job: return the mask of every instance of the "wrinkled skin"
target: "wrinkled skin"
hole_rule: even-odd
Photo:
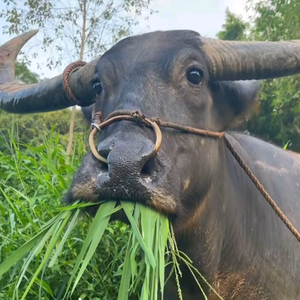
[[[225,299],[297,299],[300,295],[300,276],[299,245],[265,201],[225,147],[224,140],[185,133],[170,129],[162,128],[162,145],[157,154],[153,155],[155,136],[152,129],[127,121],[121,121],[108,126],[99,137],[98,152],[108,160],[108,165],[101,163],[90,152],[84,159],[66,196],[66,202],[71,203],[78,199],[95,202],[100,199],[125,200],[143,203],[170,217],[174,225],[179,248],[189,255],[197,268],[221,295]],[[255,82],[214,82],[209,79],[207,59],[201,50],[199,35],[193,31],[159,32],[124,39],[104,54],[98,62],[92,84],[100,82],[103,88],[95,105],[95,110],[102,112],[104,119],[115,110],[138,110],[149,117],[157,117],[163,120],[219,132],[226,129],[249,110],[256,98],[259,85]],[[299,184],[300,164],[296,156],[264,142],[248,136],[233,134],[228,137],[260,180],[294,224],[300,228]],[[205,299],[186,268],[182,265],[183,277],[181,284],[185,300]],[[175,284],[172,280],[167,285],[164,300],[178,300]],[[193,84],[187,79],[191,69],[200,69],[201,84]],[[202,284],[210,300],[219,299]],[[85,115],[89,117],[89,111],[85,109]]]

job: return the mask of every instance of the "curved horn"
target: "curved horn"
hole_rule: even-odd
[[[37,30],[32,30],[19,36],[12,39],[4,44],[0,47],[0,83],[2,83],[12,81],[15,79],[15,61],[21,49],[25,44],[29,40],[39,31]]]
[[[91,105],[95,99],[95,94],[92,88],[91,82],[98,59],[96,59],[71,73],[69,77],[69,82],[72,92],[79,101],[79,103],[74,103],[67,95],[63,87],[63,76],[59,75],[49,80],[34,84],[21,84],[15,80],[15,60],[19,52],[26,42],[36,34],[39,30],[34,30],[20,35],[7,42],[0,47],[0,109],[13,113],[29,113],[46,112],[58,110],[73,106],[76,104],[83,107]]]
[[[250,80],[255,79],[257,80],[287,76],[300,73],[300,40],[272,42],[264,42],[252,41],[248,42],[240,41],[223,41],[215,39],[205,38],[201,38],[201,45],[210,62],[210,68],[211,78],[214,80]]]

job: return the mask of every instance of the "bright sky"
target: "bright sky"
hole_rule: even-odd
[[[142,32],[152,30],[187,29],[191,29],[197,31],[204,36],[215,37],[216,33],[220,30],[225,19],[225,11],[227,6],[231,12],[241,15],[246,15],[245,8],[246,0],[153,0],[152,5],[153,9],[158,11],[158,13],[152,16],[150,20],[141,22],[139,30]],[[146,25],[150,28],[147,30]]]
[[[227,6],[231,12],[241,15],[245,18],[247,16],[245,8],[246,0],[153,0],[151,7],[158,12],[158,13],[150,17],[149,21],[141,20],[139,25],[134,32],[137,34],[157,30],[184,29],[190,29],[199,32],[202,36],[215,37],[217,33],[221,28],[225,20],[225,11]],[[48,70],[46,66],[41,70],[37,68],[37,63],[42,65],[46,60],[43,53],[41,52],[36,60],[32,62],[31,70],[45,77],[52,77],[61,73],[64,69],[58,68],[52,71]],[[9,36],[2,35],[0,39],[1,44],[8,40]],[[0,29],[4,24],[4,22],[0,20]],[[4,5],[0,4],[0,8]]]

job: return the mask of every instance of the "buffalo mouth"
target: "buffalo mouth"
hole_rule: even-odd
[[[115,201],[117,206],[122,201],[127,201],[141,204],[151,208],[161,214],[171,217],[176,215],[177,206],[174,197],[167,193],[163,187],[166,180],[167,170],[158,163],[156,159],[152,159],[141,168],[141,170],[137,170],[130,168],[130,163],[126,162],[129,169],[122,170],[119,168],[116,170],[109,165],[108,166],[94,159],[90,153],[85,159],[80,169],[75,175],[73,182],[64,197],[64,202],[69,205],[76,201],[97,203],[104,201]],[[100,205],[93,205],[85,209],[87,213],[94,216]],[[119,211],[113,219],[118,219],[127,223],[125,219],[122,211]]]

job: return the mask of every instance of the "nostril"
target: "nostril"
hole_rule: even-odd
[[[108,155],[110,152],[110,150],[100,150],[98,149],[99,154],[104,158],[107,159]]]
[[[145,164],[142,169],[141,171],[141,175],[147,176],[151,175],[150,176],[154,174],[155,168],[155,163],[154,158],[150,158]]]
[[[109,139],[102,141],[98,144],[97,150],[100,156],[107,160],[110,152],[112,151],[115,145],[115,142],[113,140]],[[108,166],[107,163],[103,163],[103,170],[108,170]]]
[[[98,149],[99,154],[104,158],[107,159],[108,156],[110,152],[110,150],[100,150]],[[104,171],[108,171],[108,165],[107,163],[103,163],[101,169]]]

